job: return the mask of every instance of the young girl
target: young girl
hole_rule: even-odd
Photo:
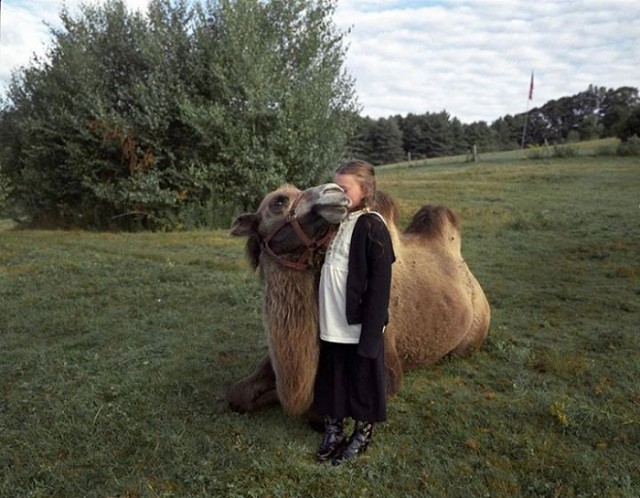
[[[383,338],[384,328],[388,321],[388,309],[391,281],[391,267],[395,257],[389,233],[381,215],[371,210],[374,200],[376,188],[374,167],[363,161],[355,160],[343,164],[335,171],[334,180],[352,201],[349,212],[328,249],[322,269],[319,287],[320,333],[320,357],[314,393],[315,408],[325,417],[325,433],[317,454],[319,461],[331,460],[336,466],[364,452],[371,443],[373,424],[386,420],[385,378]],[[352,417],[355,421],[354,431],[347,441],[344,432],[344,417]]]

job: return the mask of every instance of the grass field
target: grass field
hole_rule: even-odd
[[[462,215],[464,257],[483,286],[492,305],[492,326],[485,346],[470,358],[449,360],[407,375],[400,395],[389,401],[388,421],[378,427],[370,452],[352,464],[336,468],[314,462],[314,453],[320,438],[303,419],[287,418],[277,406],[249,416],[231,413],[224,400],[225,388],[251,370],[267,349],[260,321],[260,286],[243,259],[242,241],[230,238],[225,230],[162,234],[102,234],[73,231],[15,231],[5,221],[0,227],[0,497],[460,497],[640,497],[640,165],[637,158],[579,157],[535,161],[495,155],[478,163],[434,161],[379,169],[379,185],[399,199],[404,222],[423,203],[445,203]]]

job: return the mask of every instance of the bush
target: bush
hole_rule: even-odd
[[[613,156],[617,155],[617,145],[604,145],[597,148],[594,155],[599,156]]]
[[[549,159],[552,155],[548,145],[546,144],[543,146],[530,146],[528,149],[527,157],[532,160],[538,160]]]
[[[555,145],[552,151],[549,146],[545,144],[544,146],[536,146],[529,149],[527,157],[533,160],[537,160],[548,159],[552,157],[565,158],[575,157],[579,155],[578,148],[574,146],[562,145],[564,146]]]
[[[571,146],[560,146],[556,145],[554,148],[554,156],[559,158],[563,158],[574,157],[578,156],[579,154],[577,147]]]
[[[640,139],[636,134],[627,140],[620,143],[618,146],[616,151],[619,156],[640,156]]]
[[[344,148],[357,108],[352,80],[343,70],[343,34],[330,22],[335,7],[333,1],[292,0],[285,2],[250,0],[199,2],[156,0],[150,2],[147,14],[129,12],[123,0],[106,0],[96,6],[85,5],[76,19],[63,8],[60,28],[51,31],[53,41],[47,61],[36,59],[12,79],[6,105],[0,106],[0,133],[2,172],[14,187],[6,204],[23,213],[31,226],[70,227],[98,229],[166,229],[206,225],[227,226],[231,221],[211,214],[234,213],[254,208],[267,191],[287,181],[303,189],[327,179],[333,166],[344,158]]]

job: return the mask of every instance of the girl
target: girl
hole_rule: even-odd
[[[383,332],[388,320],[388,309],[391,281],[391,267],[395,257],[389,233],[381,215],[372,210],[376,189],[374,168],[364,161],[354,160],[341,165],[334,173],[334,180],[352,201],[349,212],[328,249],[321,272],[319,288],[320,332],[320,358],[314,392],[315,407],[325,418],[325,433],[317,454],[318,461],[330,460],[337,465],[364,452],[371,443],[373,424],[386,420],[386,410]],[[356,421],[353,432],[347,441],[344,432],[344,417],[351,417]]]

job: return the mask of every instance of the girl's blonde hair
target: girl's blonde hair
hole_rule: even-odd
[[[375,202],[376,188],[376,180],[374,167],[366,161],[356,159],[348,161],[340,165],[334,172],[334,174],[347,175],[353,175],[358,179],[359,183],[363,190],[364,195],[362,201],[362,206],[365,208],[372,208]]]

